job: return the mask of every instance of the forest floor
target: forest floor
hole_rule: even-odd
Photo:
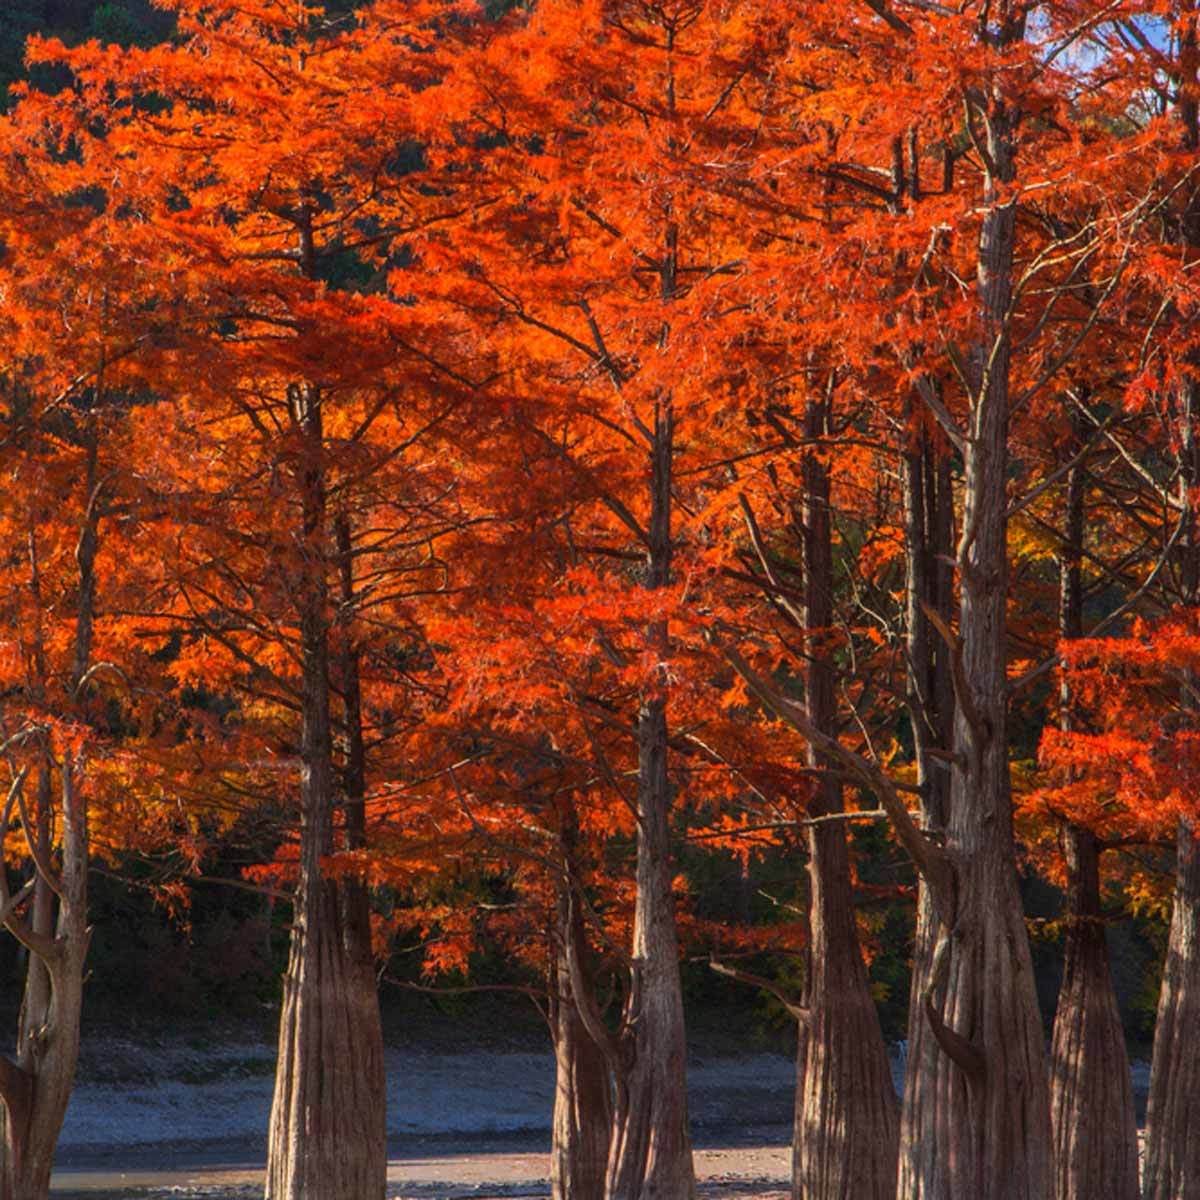
[[[547,1153],[545,1147],[517,1149],[481,1149],[479,1143],[465,1138],[430,1148],[424,1155],[407,1150],[390,1160],[388,1197],[394,1200],[505,1200],[518,1197],[545,1199],[549,1195]],[[215,1163],[176,1170],[95,1168],[63,1171],[57,1176],[53,1192],[56,1200],[162,1200],[192,1197],[208,1200],[257,1200],[262,1194],[262,1167],[223,1166]],[[698,1147],[695,1153],[699,1196],[709,1200],[786,1200],[790,1155],[787,1144]],[[786,1127],[768,1132],[786,1140]]]
[[[183,1036],[86,1038],[80,1076],[62,1134],[53,1190],[56,1200],[152,1200],[186,1197],[232,1200],[261,1196],[264,1138],[273,1082],[274,1046],[216,1029]],[[536,1041],[520,1035],[504,1044],[392,1045],[388,1051],[389,1197],[419,1200],[548,1196],[548,1124],[553,1094],[553,1059]],[[787,1183],[794,1066],[789,1054],[761,1050],[735,1056],[722,1046],[714,1053],[693,1053],[688,1069],[700,1194],[707,1200],[777,1200]]]
[[[56,1200],[177,1200],[183,1197],[235,1200],[261,1197],[266,1128],[273,1082],[274,1047],[256,1031],[216,1027],[177,1034],[86,1037],[79,1082],[63,1129],[53,1190]],[[497,1200],[514,1197],[548,1197],[549,1119],[553,1093],[553,1060],[534,1029],[475,1041],[471,1034],[427,1042],[419,1031],[392,1040],[388,1053],[389,1200]],[[700,1195],[705,1200],[782,1200],[787,1190],[795,1063],[779,1046],[742,1051],[722,1040],[693,1047],[689,1065],[689,1093]],[[1135,1087],[1145,1089],[1145,1064],[1135,1064]],[[903,1066],[898,1055],[892,1064],[899,1084]]]

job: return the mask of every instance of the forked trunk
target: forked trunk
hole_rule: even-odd
[[[964,444],[965,502],[959,557],[961,585],[957,712],[947,848],[956,871],[955,903],[939,938],[929,985],[936,991],[945,981],[940,1012],[932,995],[926,1007],[941,1049],[935,1087],[939,1151],[947,1163],[951,1200],[1049,1200],[1054,1186],[1046,1051],[1015,864],[1007,723],[1006,630],[1007,574],[1006,535],[1010,329],[1017,206],[1010,198],[1016,122],[998,93],[977,103],[974,115],[985,128],[990,169],[979,243],[978,278],[981,335],[974,351],[970,420]],[[1005,37],[1018,38],[1020,16],[1008,14]]]
[[[793,1194],[797,1200],[891,1200],[895,1193],[898,1134],[898,1105],[876,1008],[871,996],[856,929],[844,822],[832,821],[809,827],[810,946],[806,1012],[801,1033],[793,1158]],[[834,681],[826,640],[833,621],[833,584],[829,472],[818,456],[808,455],[804,465],[805,621],[810,634],[806,673],[808,720],[821,732],[836,737]],[[841,786],[830,774],[822,775],[811,809],[817,818],[842,811]],[[811,444],[828,435],[828,405],[826,400],[813,400],[806,415],[806,438]],[[809,762],[817,771],[830,768],[826,758],[810,749]]]
[[[926,611],[931,610],[950,626],[953,592],[949,563],[953,550],[953,500],[948,455],[937,455],[923,430],[905,455],[904,468],[906,514],[908,706],[913,730],[923,828],[935,836],[944,836],[949,810],[949,766],[944,757],[951,745],[954,707],[947,648],[932,627]],[[927,992],[940,1010],[943,998],[932,976],[939,926],[928,885],[919,879],[907,1035],[908,1041],[901,1122],[897,1196],[902,1200],[949,1200],[945,1158],[939,1149],[939,1132],[935,1099],[937,1062],[940,1053],[922,1003]]]
[[[304,534],[297,592],[303,669],[303,707],[300,850],[289,961],[285,977],[275,1089],[269,1131],[266,1198],[276,1200],[383,1200],[386,1184],[386,1121],[381,1023],[373,973],[364,969],[363,928],[365,897],[357,884],[345,889],[322,873],[322,860],[332,852],[335,798],[331,724],[325,494],[320,394],[306,384],[290,390],[293,418],[304,437],[305,453],[299,480]]]
[[[1068,872],[1065,917],[1067,924],[1063,979],[1059,995],[1051,1049],[1051,1108],[1056,1174],[1055,1200],[1136,1200],[1138,1193],[1137,1133],[1127,1052],[1112,978],[1100,900],[1099,847],[1092,831],[1068,823],[1060,833]],[[1082,637],[1082,562],[1086,469],[1082,462],[1068,471],[1065,501],[1066,527],[1060,565],[1060,638],[1071,639]],[[1074,700],[1065,676],[1060,694],[1060,726],[1069,732],[1074,722]],[[1072,454],[1082,442],[1084,433],[1077,419]]]
[[[638,713],[637,863],[631,986],[623,1018],[621,1051],[624,1066],[617,1084],[606,1193],[607,1200],[689,1200],[695,1193],[686,1090],[686,1050],[674,900],[669,822],[671,791],[667,765],[668,735],[665,674],[648,689]],[[673,429],[669,401],[656,405],[652,470],[649,587],[662,588],[669,583],[671,556],[670,499]],[[646,637],[664,671],[670,650],[666,622],[654,622]]]
[[[1056,1200],[1138,1200],[1137,1132],[1127,1051],[1113,984],[1100,904],[1098,850],[1093,833],[1073,825],[1065,828],[1062,835],[1068,867],[1067,930],[1063,980],[1060,991],[1051,1051],[1051,1103],[1056,1165]]]
[[[959,853],[959,908],[953,933],[940,940],[935,975],[945,970],[945,996],[938,1020],[944,1023],[942,1053],[938,1061],[936,1101],[948,1167],[950,1197],[973,1196],[985,1200],[1048,1200],[1052,1193],[1052,1156],[1045,1048],[1033,984],[1032,968],[1012,855],[989,830],[956,829],[951,817],[950,846]],[[1003,799],[994,791],[983,795],[994,813]]]
[[[45,950],[30,952],[46,968],[47,988],[37,986],[22,1015],[22,1036],[15,1059],[0,1059],[0,1089],[5,1101],[3,1173],[0,1194],[3,1200],[41,1200],[48,1196],[56,1146],[75,1081],[78,1054],[84,971],[89,938],[87,907],[88,838],[86,804],[77,794],[71,765],[64,762],[62,780],[62,866],[58,882],[62,892],[54,929],[44,940]],[[40,945],[44,935],[34,934]],[[33,1003],[45,1004],[38,1012]]]
[[[603,1200],[612,1115],[610,1074],[603,1052],[587,1031],[574,997],[566,939],[574,939],[574,951],[580,963],[587,960],[582,918],[563,887],[558,904],[552,1021],[556,1069],[556,1084],[552,1123],[551,1182],[553,1200]]]
[[[90,834],[86,798],[81,794],[76,761],[66,752],[56,765],[47,747],[43,750],[28,837],[35,868],[32,904],[27,917],[12,916],[7,928],[28,950],[28,967],[20,1014],[15,1058],[0,1057],[0,1095],[4,1100],[2,1169],[0,1173],[0,1200],[41,1200],[48,1196],[54,1155],[76,1077],[86,958],[90,939],[87,905]],[[86,720],[86,681],[92,653],[100,516],[99,435],[90,418],[85,425],[86,468],[83,482],[86,504],[75,554],[78,580],[69,705],[81,707],[76,716]],[[30,532],[31,583],[38,612],[42,607],[36,533]],[[35,632],[35,662],[43,701],[47,674],[40,627]],[[61,845],[60,863],[54,863],[51,850],[56,822]],[[6,838],[12,806],[5,811],[0,843]],[[60,800],[56,812],[53,800],[56,767]],[[0,899],[7,910],[9,897],[6,881]]]

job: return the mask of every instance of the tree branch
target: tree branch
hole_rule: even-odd
[[[815,728],[803,708],[784,697],[752,668],[736,648],[723,642],[710,632],[710,638],[763,706],[803,736],[815,748],[844,766],[869,790],[875,793],[886,812],[898,837],[928,885],[935,908],[942,923],[948,927],[952,924],[955,912],[955,874],[952,861],[945,849],[933,842],[920,830],[902,799],[893,781],[873,763],[846,747],[837,739]]]
[[[810,1019],[810,1010],[789,997],[782,988],[769,979],[728,965],[710,956],[709,965],[714,972],[744,984],[764,990],[775,997],[793,1017],[803,1024]]]

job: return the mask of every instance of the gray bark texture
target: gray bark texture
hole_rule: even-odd
[[[1061,833],[1069,871],[1065,959],[1051,1050],[1051,1103],[1056,1169],[1056,1200],[1138,1200],[1137,1130],[1128,1057],[1111,974],[1105,930],[1099,903],[1098,849],[1092,832],[1070,825]]]
[[[61,867],[55,882],[59,889],[58,911],[49,935],[33,925],[15,935],[30,947],[30,964],[45,970],[45,982],[35,981],[27,992],[21,1015],[20,1036],[16,1056],[0,1058],[0,1094],[4,1101],[4,1153],[0,1192],[1,1200],[41,1200],[49,1195],[50,1179],[57,1142],[75,1079],[79,1047],[79,1024],[82,1010],[84,969],[90,934],[87,923],[88,834],[86,804],[78,795],[73,764],[63,763],[61,777]]]
[[[808,827],[810,897],[809,902],[810,949],[805,1011],[800,1037],[793,1158],[793,1196],[798,1200],[891,1200],[895,1193],[898,1138],[898,1107],[886,1049],[859,944],[844,823],[835,820]],[[837,725],[834,672],[825,641],[833,624],[833,572],[829,470],[818,456],[809,454],[804,463],[805,503],[804,508],[805,622],[811,635],[806,668],[806,702],[809,720],[817,730],[836,737]],[[842,792],[825,756],[809,747],[809,763],[822,774],[810,808],[815,816],[843,811]],[[828,435],[828,401],[810,401],[804,433],[810,444]]]
[[[1068,874],[1064,919],[1067,925],[1064,966],[1051,1046],[1051,1108],[1056,1174],[1055,1200],[1138,1200],[1138,1149],[1130,1067],[1111,971],[1100,896],[1100,848],[1092,831],[1067,823],[1060,833]],[[1082,637],[1082,566],[1086,472],[1082,462],[1068,473],[1065,499],[1066,523],[1060,566],[1060,637],[1067,639]],[[1069,732],[1074,722],[1072,690],[1064,677],[1060,697],[1060,726]],[[1076,451],[1084,433],[1078,422],[1072,452]]]
[[[998,92],[976,101],[976,116],[985,125],[989,170],[978,252],[979,340],[974,349],[974,377],[965,449],[964,518],[958,558],[961,580],[954,765],[946,843],[956,876],[955,902],[939,937],[930,979],[932,989],[943,989],[940,1011],[933,994],[925,1006],[942,1051],[936,1070],[935,1101],[939,1151],[946,1159],[949,1196],[955,1200],[1049,1200],[1054,1185],[1046,1051],[1016,870],[1008,751],[1006,653],[1007,552],[1006,535],[1010,334],[1008,323],[1013,286],[1016,204],[1002,195],[1014,178],[1015,118]]]
[[[1147,1113],[1143,1189],[1145,1200],[1196,1200],[1200,1195],[1200,1058],[1195,1040],[1200,1026],[1200,847],[1193,824],[1182,822],[1178,834],[1176,883],[1166,959],[1157,1015]]]
[[[551,1017],[556,1067],[555,1095],[552,1118],[551,1173],[552,1200],[603,1200],[612,1117],[611,1086],[608,1064],[603,1050],[589,1034],[575,998],[571,968],[571,955],[581,966],[587,959],[582,915],[567,893],[568,884],[563,884],[558,901]]]
[[[1157,1012],[1146,1125],[1143,1189],[1145,1200],[1196,1200],[1200,1195],[1200,1097],[1200,1057],[1194,1044],[1200,1016],[1200,848],[1195,821],[1183,819],[1177,831],[1176,874],[1169,937]],[[1200,454],[1195,431],[1197,388],[1185,385],[1181,397],[1181,517],[1186,533],[1180,552],[1179,576],[1182,603],[1193,606],[1200,602],[1200,532],[1196,528],[1192,496],[1200,471]],[[1188,225],[1189,239],[1200,243],[1200,212],[1193,211]],[[1186,717],[1194,717],[1193,691],[1185,686],[1180,705]],[[1196,129],[1195,111],[1190,114],[1189,128]]]
[[[29,953],[15,1056],[0,1056],[0,1097],[3,1101],[3,1158],[0,1173],[0,1200],[41,1200],[48,1196],[55,1150],[76,1077],[84,976],[90,933],[87,919],[89,835],[87,801],[80,793],[79,764],[67,755],[56,764],[47,746],[38,769],[35,801],[21,817],[36,862],[32,901],[26,917],[14,914],[6,879],[0,889],[0,907],[10,915],[4,924]],[[85,508],[76,549],[78,589],[68,707],[86,720],[86,678],[92,654],[100,512],[99,437],[90,419],[86,427]],[[3,816],[0,843],[6,839],[15,802],[24,808],[23,781],[18,778]],[[36,536],[30,535],[31,584],[40,610]],[[47,672],[39,629],[35,654],[43,700]],[[60,830],[60,862],[54,863],[51,848],[56,820]],[[57,774],[59,799],[56,813],[53,799]]]
[[[638,718],[637,864],[631,983],[622,1020],[621,1052],[605,1200],[690,1200],[695,1190],[686,1089],[686,1051],[674,901],[669,819],[672,795],[668,771],[667,683],[665,677],[642,697]],[[656,405],[652,465],[650,539],[648,585],[659,589],[669,584],[671,565],[670,521],[673,421],[668,400]],[[664,670],[670,650],[666,623],[655,622],[646,635]]]
[[[386,1127],[382,1031],[374,975],[364,964],[363,931],[365,896],[356,885],[343,886],[323,875],[320,861],[333,851],[333,814],[336,801],[330,699],[330,641],[326,548],[327,528],[320,393],[305,384],[291,389],[292,418],[303,437],[304,455],[298,470],[303,519],[302,559],[296,587],[303,670],[303,704],[300,853],[289,961],[285,976],[276,1077],[268,1140],[266,1200],[383,1200],[386,1184]]]
[[[1200,1026],[1200,847],[1195,820],[1183,819],[1177,829],[1176,872],[1170,929],[1157,1012],[1146,1123],[1143,1171],[1144,1200],[1195,1200],[1200,1194],[1200,1061],[1195,1038]],[[1190,608],[1200,604],[1200,539],[1193,493],[1200,482],[1200,452],[1196,428],[1200,390],[1193,379],[1180,387],[1178,419],[1180,445],[1179,518],[1184,534],[1178,556],[1179,603]],[[1178,51],[1177,102],[1184,149],[1194,156],[1200,149],[1200,104],[1194,86],[1200,62],[1194,3],[1188,20],[1181,20]],[[1180,221],[1179,240],[1192,249],[1200,246],[1200,196],[1192,186]],[[1181,701],[1184,719],[1194,723],[1198,714],[1194,698],[1195,680],[1187,680]]]
[[[948,649],[931,625],[927,612],[932,609],[949,628],[953,601],[953,583],[949,565],[953,552],[953,492],[948,455],[937,454],[926,431],[919,432],[905,454],[904,469],[906,531],[908,706],[913,729],[923,830],[943,837],[949,813],[950,764],[934,752],[948,753],[952,744],[954,707]],[[939,924],[928,884],[919,877],[907,1035],[908,1049],[901,1114],[897,1195],[905,1200],[948,1200],[945,1158],[939,1147],[939,1129],[935,1100],[936,1066],[940,1052],[924,1010],[926,992],[939,1009],[944,999],[932,976]]]

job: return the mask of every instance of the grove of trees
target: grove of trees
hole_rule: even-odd
[[[385,1083],[377,967],[396,937],[417,938],[425,986],[467,986],[483,951],[505,957],[546,1012],[557,1068],[552,1157],[555,1200],[688,1200],[695,1192],[687,1101],[683,960],[704,959],[745,1001],[766,992],[798,1028],[793,1194],[803,1200],[1197,1200],[1200,1192],[1200,483],[1200,4],[1191,0],[535,0],[513,5],[461,0],[173,0],[92,6],[19,1],[0,26],[23,51],[0,123],[0,840],[0,921],[26,952],[13,1053],[0,1057],[0,1200],[43,1198],[76,1071],[91,931],[88,866],[170,859],[161,893],[179,904],[211,845],[251,815],[273,834],[244,879],[290,908],[267,1174],[268,1200],[383,1200],[386,1163]],[[1169,914],[1143,1140],[1105,930],[1130,912]],[[766,855],[794,863],[802,884],[773,920],[708,921],[682,863],[700,846],[748,872]],[[879,893],[912,913],[905,1084],[897,1097],[872,977]],[[1038,876],[1061,890],[1062,981],[1050,1029],[1037,994],[1028,890]],[[880,846],[905,864],[886,889],[868,878]]]

